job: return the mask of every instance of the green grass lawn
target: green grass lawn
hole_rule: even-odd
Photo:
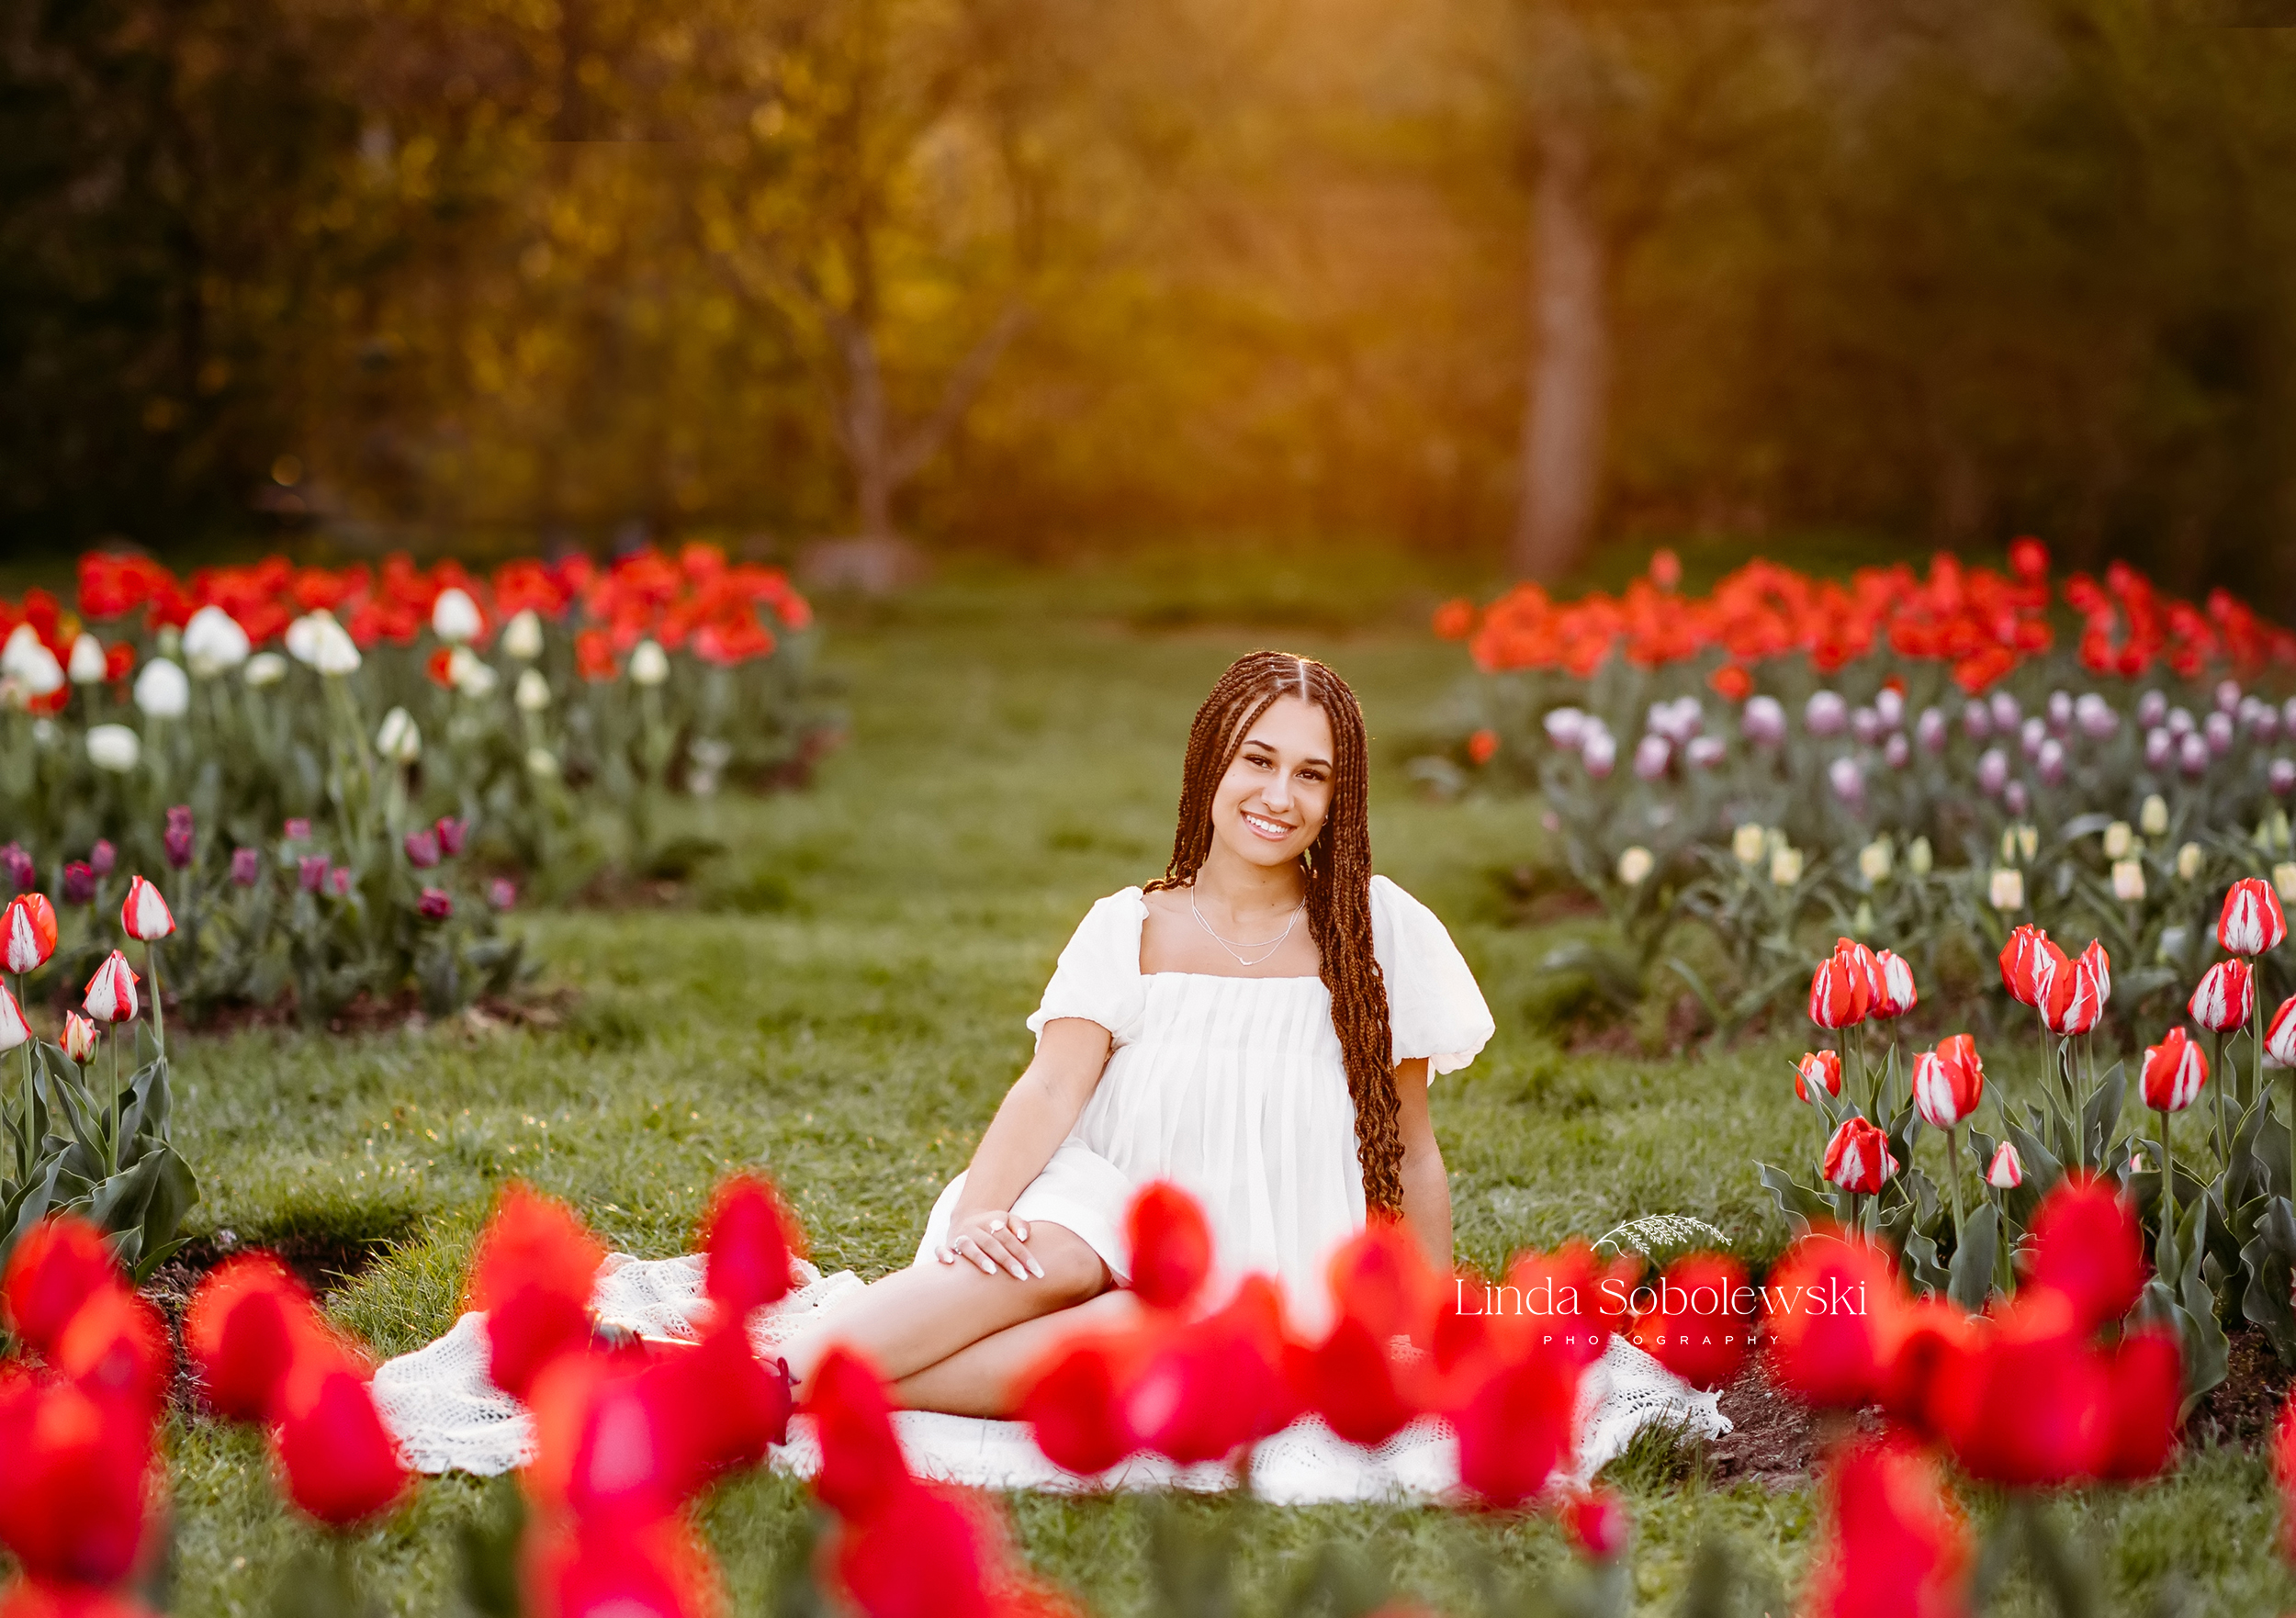
[[[1356,684],[1375,733],[1374,838],[1379,865],[1446,918],[1483,983],[1501,1031],[1480,1061],[1436,1086],[1435,1121],[1450,1166],[1462,1260],[1491,1269],[1512,1250],[1664,1211],[1706,1218],[1759,1258],[1785,1240],[1753,1180],[1752,1157],[1806,1159],[1814,1145],[1773,1043],[1713,1057],[1569,1056],[1534,1021],[1528,974],[1552,935],[1509,925],[1502,873],[1539,851],[1536,804],[1424,800],[1402,772],[1413,732],[1461,672],[1458,651],[1424,635],[1423,607],[1462,581],[1398,563],[1379,576],[1276,557],[1214,590],[1196,557],[1071,575],[954,576],[895,602],[830,610],[827,666],[843,683],[851,735],[808,792],[709,804],[694,820],[730,847],[675,907],[529,913],[517,922],[573,1003],[551,1029],[447,1026],[352,1039],[264,1031],[183,1041],[179,1143],[203,1178],[196,1227],[256,1241],[310,1232],[388,1246],[337,1302],[339,1317],[386,1355],[422,1344],[450,1325],[471,1237],[497,1185],[516,1174],[575,1203],[611,1242],[648,1256],[681,1252],[714,1180],[744,1164],[770,1173],[801,1209],[818,1263],[874,1275],[908,1262],[933,1195],[959,1168],[1030,1048],[1024,1022],[1070,929],[1096,896],[1159,872],[1169,847],[1180,751],[1195,703],[1232,656],[1270,643],[1326,657]],[[2204,1612],[2266,1614],[2296,1600],[2270,1553],[2275,1505],[2259,1459],[2210,1451],[2159,1488],[2060,1503],[2120,1611],[2148,1611],[2179,1567]],[[1398,1508],[1255,1509],[1207,1501],[1184,1513],[1235,1529],[1247,1612],[1264,1609],[1334,1541],[1403,1590],[1471,1613],[1468,1548],[1524,1568],[1561,1559],[1549,1524]],[[174,1431],[177,1612],[259,1612],[284,1555],[305,1536],[275,1504],[258,1442],[198,1421]],[[1699,1545],[1724,1542],[1767,1582],[1795,1589],[1818,1523],[1810,1494],[1706,1487],[1693,1459],[1643,1449],[1620,1469],[1641,1527],[1634,1586],[1644,1605],[1671,1612]],[[1013,1514],[1030,1560],[1109,1616],[1154,1611],[1147,1502],[1020,1498]],[[451,1612],[456,1525],[485,1507],[486,1486],[449,1478],[362,1545],[392,1612]],[[764,1475],[722,1490],[707,1519],[744,1612],[771,1612],[779,1573],[810,1521],[804,1489]],[[2040,1610],[2015,1579],[1998,1611]]]

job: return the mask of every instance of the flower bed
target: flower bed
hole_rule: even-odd
[[[363,991],[386,999],[414,983],[433,1009],[450,1009],[504,982],[516,961],[490,920],[529,882],[564,893],[611,856],[642,865],[657,852],[663,798],[788,779],[826,744],[829,721],[810,698],[811,610],[777,569],[730,563],[712,546],[690,545],[675,557],[647,549],[601,567],[585,558],[510,561],[482,579],[451,560],[424,570],[403,556],[330,571],[273,559],[179,578],[146,557],[96,553],[82,558],[75,606],[36,590],[0,609],[0,806],[15,839],[0,855],[15,885],[60,894],[71,959],[77,910],[115,901],[118,868],[172,871],[169,895],[186,923],[172,988],[196,1004],[276,1000],[291,986],[307,1015],[326,1016]]]
[[[1701,922],[1720,943],[1726,972],[1671,965],[1724,1028],[1793,999],[1821,932],[1886,941],[1931,975],[1960,941],[1965,965],[1981,964],[2020,922],[2103,941],[2123,968],[2114,1016],[2155,1016],[2201,972],[2215,905],[2234,880],[2257,875],[2296,892],[2287,806],[2296,781],[2296,637],[2220,590],[2200,605],[2170,599],[2123,566],[2053,584],[2046,550],[2026,539],[2004,575],[1940,556],[1924,577],[1906,566],[1862,570],[1844,585],[1754,561],[1701,597],[1685,596],[1668,552],[1622,594],[1560,603],[1525,584],[1482,609],[1457,601],[1436,613],[1437,631],[1465,642],[1479,672],[1455,705],[1450,756],[1423,760],[1422,773],[1445,784],[1539,791],[1563,865],[1615,920],[1625,948],[1562,957],[1623,1002],[1649,987],[1676,922]]]

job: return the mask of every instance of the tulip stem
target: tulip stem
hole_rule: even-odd
[[[156,1047],[163,1061],[166,1055],[163,1006],[157,945],[157,940],[146,940],[147,972],[150,982],[152,1008]]]
[[[107,1165],[107,1178],[118,1174],[120,1156],[120,1143],[118,1140],[121,1114],[119,1100],[119,1025],[112,1024],[112,1064],[114,1076],[110,1088],[110,1128],[107,1143],[109,1160]]]
[[[1949,1161],[1949,1174],[1954,1233],[1957,1252],[1964,1225],[1964,1196],[1958,1152],[1958,1125],[1946,1129],[1945,1134]]]
[[[2159,1114],[2159,1136],[2161,1152],[2162,1238],[2158,1252],[2167,1253],[2173,1252],[2176,1226],[2174,1173],[2170,1129],[2171,1112],[2164,1107]],[[2173,1277],[2170,1282],[2172,1293],[2177,1287]]]
[[[38,1153],[39,1142],[33,1134],[36,1100],[35,1038],[27,1037],[24,1047],[24,1105],[22,1120],[23,1142],[19,1152],[19,1181],[28,1181],[32,1163]],[[16,974],[16,991],[19,1013],[25,1019],[28,1035],[28,1019],[22,972]]]

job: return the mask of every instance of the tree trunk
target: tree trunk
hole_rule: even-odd
[[[1522,496],[1509,559],[1516,576],[1552,581],[1578,560],[1589,540],[1599,500],[1611,358],[1604,292],[1605,252],[1591,197],[1592,159],[1584,133],[1566,121],[1545,129],[1533,209],[1531,311],[1534,340],[1521,444]]]
[[[838,433],[853,470],[858,535],[871,540],[893,537],[892,501],[899,478],[895,467],[881,373],[872,335],[861,321],[848,318],[838,321],[838,334],[842,353],[845,386]]]

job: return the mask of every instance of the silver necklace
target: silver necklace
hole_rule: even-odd
[[[1211,927],[1198,907],[1195,882],[1188,883],[1191,911],[1202,929],[1241,965],[1253,966],[1263,963],[1276,953],[1289,938],[1304,909],[1304,900],[1296,905],[1283,932],[1272,940],[1238,943],[1225,939]],[[1239,949],[1266,949],[1266,953],[1248,961]]]

